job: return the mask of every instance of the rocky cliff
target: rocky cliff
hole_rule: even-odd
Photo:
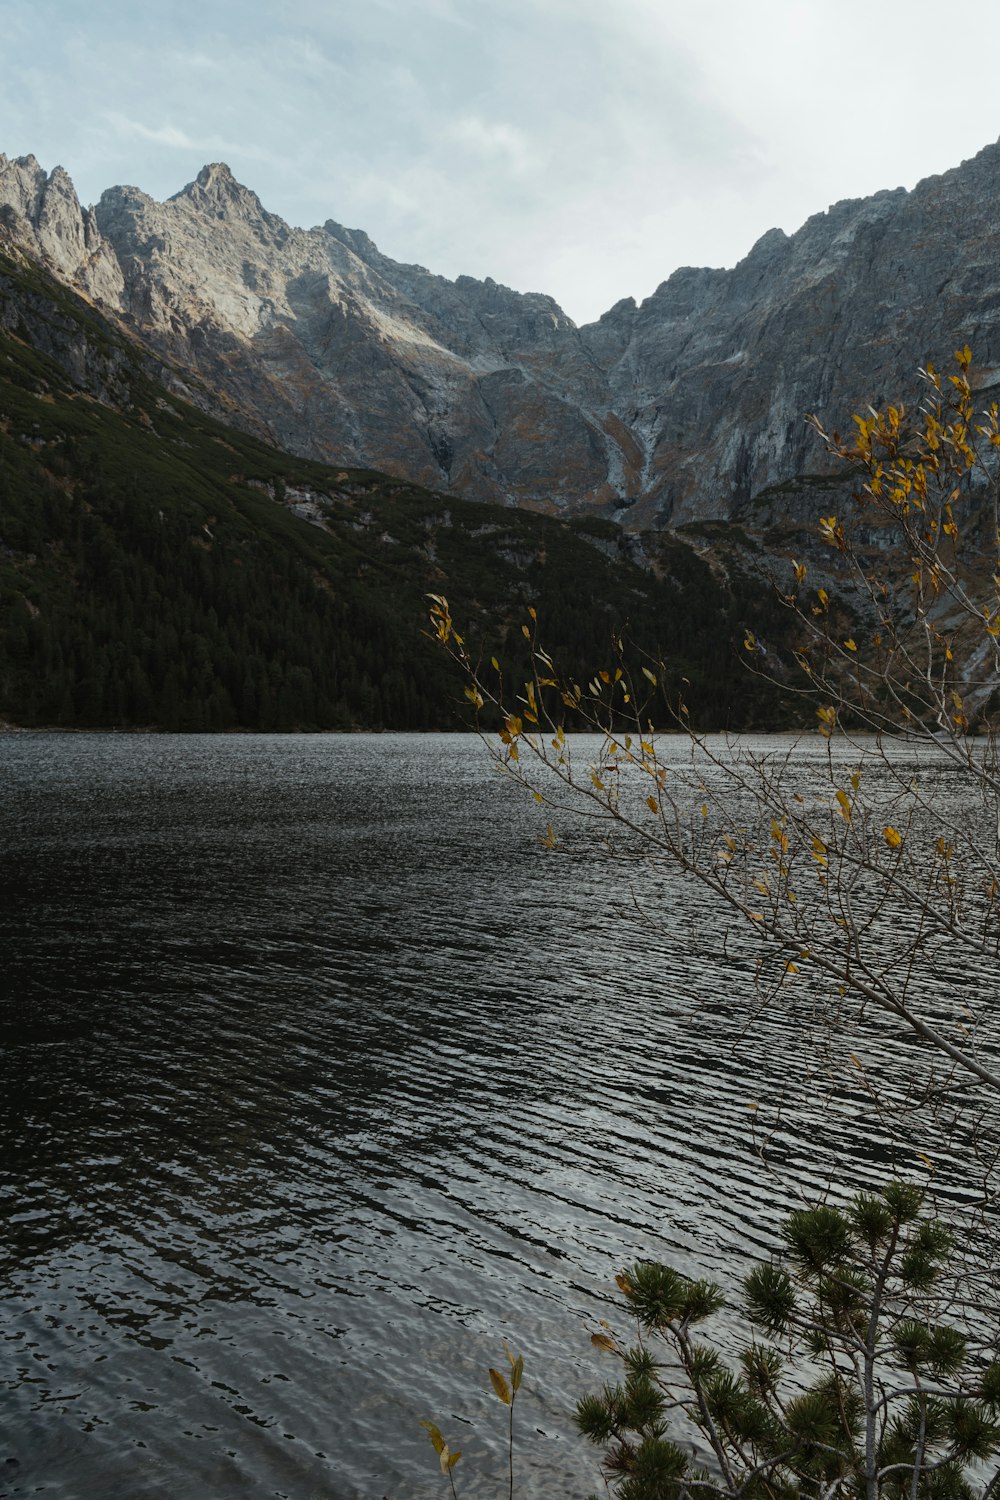
[[[289,228],[221,165],[205,166],[196,180],[162,205],[132,186],[108,189],[94,208],[82,208],[64,170],[46,173],[32,157],[0,161],[0,228],[85,296],[129,325],[156,353],[204,382],[227,419],[304,456],[378,467],[439,489],[562,513],[602,511],[636,528],[731,516],[759,492],[824,466],[802,417],[809,410],[840,426],[854,408],[909,390],[916,367],[969,341],[984,385],[1000,375],[1000,144],[916,187],[838,203],[789,236],[771,230],[733,270],[679,269],[640,305],[625,299],[593,324],[578,329],[552,299],[461,276],[454,282],[383,256],[365,234],[331,222],[308,230]]]

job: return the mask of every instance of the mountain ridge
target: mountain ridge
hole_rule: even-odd
[[[679,538],[629,536],[609,521],[583,517],[568,521],[439,494],[375,472],[295,458],[221,423],[186,399],[187,392],[128,331],[116,325],[0,234],[0,726],[138,727],[174,730],[417,729],[458,727],[468,706],[445,655],[426,638],[427,594],[448,594],[470,640],[501,653],[517,681],[531,672],[530,646],[521,631],[530,605],[545,623],[546,642],[581,680],[606,655],[613,632],[627,627],[639,650],[670,656],[669,685],[717,727],[783,722],[787,709],[741,666],[737,647],[749,619],[776,613],[773,597],[740,561],[721,569]]]
[[[730,518],[757,494],[805,474],[824,473],[826,461],[802,420],[808,410],[841,427],[852,410],[893,398],[918,366],[968,341],[987,384],[1000,372],[1000,146],[992,144],[958,167],[917,184],[835,203],[790,234],[771,229],[729,270],[680,267],[640,303],[624,297],[594,322],[577,327],[552,298],[462,276],[453,281],[385,256],[365,232],[335,223],[297,230],[272,213],[221,163],[212,163],[162,205],[136,187],[109,188],[93,208],[82,208],[62,167],[46,174],[33,157],[0,160],[0,221],[11,237],[207,390],[225,419],[305,457],[377,467],[436,489],[566,515],[597,512],[635,530]]]

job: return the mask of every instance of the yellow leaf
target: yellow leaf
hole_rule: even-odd
[[[657,685],[657,675],[643,665],[642,670],[643,675],[648,679],[653,686]]]
[[[633,1290],[633,1284],[625,1272],[618,1272],[615,1277],[616,1283],[621,1291],[627,1296],[631,1294]]]
[[[420,1425],[426,1429],[429,1434],[436,1453],[441,1454],[446,1448],[445,1441],[440,1431],[435,1424],[427,1420],[421,1420]]]
[[[536,612],[534,608],[529,606],[528,611],[529,616],[533,621],[537,621],[537,616]]]
[[[850,1061],[854,1067],[860,1071],[864,1072],[864,1065],[860,1059],[854,1054],[850,1054]]]
[[[893,827],[888,825],[883,828],[883,836],[888,847],[892,849],[898,849],[901,845],[903,841],[902,835]]]
[[[512,1398],[510,1389],[504,1376],[497,1369],[489,1368],[489,1375],[496,1394],[505,1405],[510,1406]]]
[[[590,779],[595,788],[602,792],[606,789],[595,770],[590,770]]]
[[[533,797],[536,803],[543,804],[544,799],[541,793],[536,790],[533,793]]]
[[[539,842],[545,847],[551,849],[555,849],[557,841],[551,823],[547,825],[545,834],[539,837]]]
[[[615,1352],[616,1348],[615,1341],[606,1334],[598,1333],[594,1333],[591,1337],[592,1346],[611,1352]]]
[[[529,627],[526,625],[522,625],[521,630],[523,635],[526,639],[530,639],[530,635],[531,633]]]
[[[820,732],[825,738],[830,738],[836,723],[836,709],[832,706],[822,706],[815,711],[820,722],[819,726]]]
[[[659,805],[656,798],[651,795],[645,799],[647,806],[651,812],[656,813],[659,811]]]
[[[505,1339],[503,1347],[511,1369],[511,1383],[514,1393],[519,1389],[523,1375],[523,1356],[513,1356]]]
[[[936,1170],[935,1164],[931,1158],[920,1151],[916,1152],[917,1158],[921,1161],[932,1171]]]
[[[857,652],[857,645],[853,638],[849,638],[843,643],[846,650],[853,652]]]
[[[797,974],[799,971],[797,966],[793,961],[789,960],[785,965],[785,974]]]
[[[495,655],[491,659],[491,664],[495,671],[500,672],[500,664]]]
[[[836,800],[838,804],[842,815],[849,824],[852,820],[852,810],[850,801],[846,794],[842,789],[838,789],[836,793]]]
[[[860,770],[855,770],[851,775],[850,780],[852,788],[856,791],[859,789],[861,778],[861,774]]]
[[[460,1450],[452,1453],[445,1443],[439,1455],[439,1460],[441,1471],[447,1475],[459,1460],[461,1456]]]

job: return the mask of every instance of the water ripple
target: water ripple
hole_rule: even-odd
[[[609,1310],[614,1270],[637,1255],[658,1255],[732,1282],[748,1254],[769,1250],[793,1189],[820,1190],[845,1157],[862,1173],[884,1171],[887,1144],[851,1078],[809,1075],[796,1031],[765,1015],[744,1035],[754,957],[687,886],[641,871],[665,924],[656,932],[623,919],[602,857],[552,861],[536,846],[534,809],[486,771],[478,744],[462,737],[177,738],[29,736],[2,739],[4,851],[0,869],[8,985],[3,1010],[3,1323],[8,1411],[2,1493],[74,1499],[267,1495],[418,1500],[439,1495],[439,1479],[418,1420],[432,1415],[464,1446],[469,1470],[495,1475],[502,1461],[498,1416],[485,1377],[504,1337],[526,1354],[524,1496],[588,1492],[596,1470],[567,1417],[581,1393],[605,1378],[588,1331]],[[771,1150],[783,1176],[765,1180],[749,1134],[749,1105],[777,1124]]]

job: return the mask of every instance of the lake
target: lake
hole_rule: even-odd
[[[624,871],[585,845],[570,859],[538,846],[544,819],[525,794],[495,775],[474,736],[185,736],[14,734],[0,738],[4,1059],[2,1084],[4,1433],[0,1450],[1,1493],[75,1500],[226,1500],[250,1496],[423,1500],[446,1490],[420,1419],[433,1418],[465,1456],[457,1474],[468,1496],[499,1494],[505,1416],[486,1375],[506,1340],[527,1366],[518,1410],[522,1497],[583,1496],[599,1485],[595,1453],[573,1434],[572,1407],[616,1369],[589,1344],[598,1318],[615,1318],[615,1270],[644,1255],[734,1282],[751,1254],[767,1250],[796,1188],[817,1189],[849,1159],[863,1172],[883,1172],[887,1147],[848,1075],[816,1088],[796,1032],[767,1017],[745,1029],[755,955],[693,884],[655,875],[656,930],[635,921]],[[782,1105],[769,1176],[754,1150],[751,1105],[765,1118]]]

